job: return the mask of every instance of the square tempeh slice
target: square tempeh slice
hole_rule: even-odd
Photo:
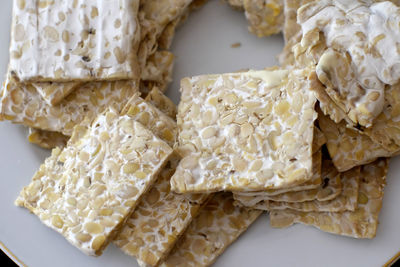
[[[308,190],[298,191],[292,191],[276,195],[271,195],[265,194],[261,192],[252,196],[246,196],[235,194],[234,197],[238,204],[250,207],[256,206],[257,204],[264,205],[262,204],[270,205],[274,206],[275,203],[283,202],[292,203],[307,202],[316,200],[317,201],[326,201],[331,200],[335,198],[341,194],[343,186],[341,180],[341,176],[332,165],[331,161],[327,160],[323,160],[322,170],[323,170],[321,175],[321,165],[319,165],[319,170],[313,175],[318,175],[323,180],[321,185],[317,188]]]
[[[308,77],[312,76],[310,70],[276,70],[254,71],[216,75],[206,75],[183,79],[181,83],[182,98],[178,108],[178,150],[184,157],[171,180],[173,190],[182,193],[187,192],[244,191],[258,191],[296,186],[312,179],[312,148],[314,125],[317,114],[314,109],[316,100],[309,88],[315,86],[321,86],[319,82]]]
[[[340,172],[346,171],[356,166],[358,166],[373,162],[380,157],[386,157],[393,156],[394,153],[386,150],[380,145],[372,141],[368,136],[353,129],[346,127],[346,123],[343,121],[337,124],[327,116],[319,112],[319,124],[327,139],[327,148],[333,163]]]
[[[249,23],[249,31],[251,32],[259,37],[263,37],[278,33],[282,30],[284,22],[284,4],[283,0],[245,0],[243,1],[245,12],[246,17]]]
[[[17,205],[25,207],[40,218],[43,223],[60,233],[72,244],[88,255],[96,256],[101,255],[103,251],[132,213],[139,201],[141,196],[145,194],[155,181],[159,172],[167,161],[173,151],[166,143],[155,136],[148,130],[128,116],[119,116],[117,112],[111,110],[99,115],[90,127],[79,126],[75,127],[73,135],[64,149],[56,148],[34,176],[31,184],[24,188],[16,201]]]
[[[234,207],[231,193],[220,192],[215,195],[205,206],[200,212],[199,216],[195,218],[188,228],[171,253],[161,266],[166,267],[187,267],[208,266],[212,265],[228,246],[234,242],[258,217],[262,212],[260,211],[247,209],[242,207]]]
[[[53,106],[58,104],[67,96],[73,91],[82,85],[81,84],[80,82],[70,82],[60,83],[54,82],[56,83],[50,82],[43,82],[41,83],[32,83],[32,86],[36,88],[37,92],[41,95],[48,105],[53,105]]]
[[[174,172],[180,160],[178,155],[174,154],[168,162],[166,166],[161,172],[149,193],[145,195],[137,207],[135,211],[122,228],[121,233],[113,240],[114,244],[120,248],[127,254],[131,256],[136,257],[139,263],[144,266],[157,266],[168,254],[192,220],[197,214],[204,203],[208,199],[208,195],[193,194],[181,195],[172,192],[170,186],[170,179]],[[157,136],[172,146],[176,138],[177,132],[177,126],[175,121],[138,96],[133,96],[123,110],[122,115],[127,115],[141,123],[148,129],[149,129]]]
[[[35,144],[43,148],[48,149],[52,149],[57,147],[61,148],[65,147],[70,137],[69,137],[57,132],[53,132],[40,130],[39,129],[29,128],[29,132],[28,139],[30,143]]]
[[[138,87],[137,82],[133,81],[99,82],[85,84],[77,89],[55,106],[48,105],[38,93],[33,86],[18,84],[12,77],[8,77],[1,93],[0,114],[0,119],[5,120],[9,120],[15,123],[22,124],[34,128],[48,131],[59,132],[70,137],[74,126],[83,122],[85,117],[89,118],[89,122],[95,119],[97,115],[112,107],[119,111],[127,102],[131,96],[138,92]]]
[[[21,82],[60,82],[106,80],[137,79],[139,74],[137,58],[137,52],[140,40],[140,30],[137,17],[139,5],[139,0],[121,0],[116,2],[112,0],[97,1],[93,0],[59,1],[48,1],[33,0],[29,1],[14,1],[12,29],[10,51],[10,59],[9,72]]]
[[[323,201],[315,200],[303,202],[277,202],[266,200],[255,205],[252,208],[271,211],[276,210],[294,210],[308,212],[314,211],[321,212],[325,211],[330,212],[353,211],[356,209],[360,181],[363,177],[360,177],[360,167],[356,167],[343,173],[338,173],[331,163],[331,168],[325,178],[328,178],[330,183],[336,179],[341,178],[342,187],[338,196],[331,200]],[[322,185],[321,188],[322,196],[324,196],[323,187]],[[331,193],[335,195],[335,192]],[[323,170],[323,172],[327,170]],[[336,176],[334,176],[336,172]]]
[[[162,92],[156,87],[153,87],[153,88],[150,92],[146,97],[145,100],[150,103],[152,104],[167,115],[173,119],[176,120],[177,110],[177,108],[170,98],[169,98]]]
[[[274,211],[270,212],[270,218],[271,226],[279,228],[287,227],[295,223],[301,223],[307,225],[311,225],[320,229],[326,232],[358,238],[374,238],[376,234],[378,223],[378,218],[382,204],[384,187],[386,183],[386,177],[388,169],[388,159],[380,159],[362,167],[360,189],[358,200],[358,206],[355,211],[335,212],[302,212],[290,210]]]

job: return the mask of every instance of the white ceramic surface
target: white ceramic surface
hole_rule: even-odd
[[[269,224],[267,215],[262,215],[251,228],[220,257],[215,266],[241,267],[246,266],[381,266],[400,250],[400,214],[399,210],[400,200],[400,158],[394,158],[391,163],[377,237],[373,240],[358,240],[324,233],[311,227],[298,225],[282,230],[272,229]],[[86,256],[72,246],[60,235],[41,224],[38,218],[24,209],[15,207],[13,203],[22,187],[29,183],[32,176],[49,152],[28,143],[26,139],[27,132],[24,127],[4,122],[0,124],[0,245],[11,252],[26,265],[35,267],[60,266],[137,266],[135,260],[125,255],[111,244],[100,258],[93,258]],[[247,23],[242,13],[232,10],[218,0],[211,0],[208,4],[190,16],[188,20],[178,31],[174,40],[173,51],[177,57],[173,83],[167,93],[177,103],[179,99],[179,81],[182,77],[200,74],[230,72],[245,68],[257,69],[276,64],[275,56],[279,53],[283,45],[282,36],[259,39],[247,32]],[[8,59],[9,31],[11,16],[11,0],[3,0],[0,9],[0,73],[5,73]],[[238,42],[242,44],[240,48],[231,48],[231,44]]]

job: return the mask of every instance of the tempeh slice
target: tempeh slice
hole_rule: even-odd
[[[132,213],[141,198],[155,181],[159,172],[172,154],[172,150],[166,143],[155,136],[148,130],[128,116],[119,116],[117,112],[111,110],[98,116],[90,127],[80,126],[75,127],[73,134],[67,145],[64,149],[56,148],[34,176],[32,182],[23,189],[16,201],[16,205],[25,207],[40,218],[44,224],[60,233],[72,244],[88,255],[96,256],[101,255],[103,251]]]
[[[353,129],[346,127],[346,123],[343,121],[337,124],[328,117],[319,112],[319,124],[327,139],[327,149],[334,165],[341,172],[346,171],[354,167],[370,163],[381,157],[385,157],[394,156],[393,152],[388,151],[378,144],[372,141],[368,136]]]
[[[320,86],[319,82],[310,78],[312,74],[307,70],[277,70],[254,71],[216,75],[206,75],[183,79],[181,83],[182,95],[178,110],[178,150],[184,157],[171,180],[173,190],[182,193],[188,192],[243,191],[261,191],[267,189],[277,189],[299,185],[312,179],[312,149],[314,122],[317,117],[314,107],[316,100],[309,88],[315,86]]]
[[[272,205],[273,204],[279,202],[297,203],[302,202],[306,202],[315,200],[320,201],[326,201],[331,200],[335,198],[341,194],[343,185],[342,184],[340,175],[332,165],[331,161],[324,159],[322,167],[322,175],[321,172],[321,165],[315,174],[322,178],[322,184],[317,188],[308,190],[287,192],[282,194],[274,195],[263,194],[263,192],[260,192],[256,195],[244,197],[237,194],[233,196],[239,204],[250,207],[260,204],[260,205],[266,202]]]
[[[341,174],[341,178],[342,188],[341,193],[335,198],[331,200],[325,201],[311,200],[313,201],[300,202],[296,203],[284,202],[264,201],[251,207],[253,208],[272,211],[273,210],[288,210],[286,209],[308,212],[315,211],[320,212],[325,211],[330,212],[353,211],[357,208],[357,201],[360,179],[363,177],[360,177],[360,167],[356,167],[352,169]],[[334,174],[335,169],[332,164],[332,174]],[[324,177],[327,178],[332,178],[330,177]],[[333,177],[334,180],[336,177]]]
[[[114,239],[113,243],[127,254],[136,258],[141,266],[157,266],[168,254],[192,220],[197,214],[204,203],[208,199],[208,195],[193,194],[181,195],[172,192],[170,186],[170,179],[174,172],[180,160],[178,155],[174,154],[168,162],[166,166],[161,172],[151,190],[143,198],[135,211],[122,228],[121,233]],[[126,114],[144,125],[144,126],[166,142],[173,145],[177,132],[177,127],[176,122],[150,104],[144,101],[139,96],[134,96],[128,103],[122,112],[122,115]]]
[[[140,40],[140,31],[137,18],[139,5],[139,0],[121,0],[117,2],[110,0],[99,1],[93,0],[59,1],[48,1],[33,0],[29,1],[14,1],[9,72],[21,82],[62,82],[81,81],[137,79],[139,74],[137,58],[137,52]]]
[[[199,216],[195,218],[164,263],[160,266],[167,267],[200,267],[212,265],[228,246],[234,242],[258,217],[262,212],[260,211],[247,209],[242,207],[237,207],[233,206],[233,199],[231,193],[217,193],[205,206],[200,212]]]
[[[307,225],[311,225],[320,229],[326,232],[358,238],[374,238],[376,234],[378,223],[378,217],[382,206],[383,192],[386,181],[386,177],[388,169],[388,159],[380,159],[372,163],[362,166],[361,177],[360,190],[358,198],[358,206],[355,211],[335,212],[302,212],[290,210],[272,211],[270,217],[271,226],[279,228],[287,227],[295,223],[301,223]]]
[[[48,105],[37,92],[35,88],[31,85],[23,85],[19,84],[9,76],[1,93],[0,114],[0,119],[5,120],[9,120],[13,122],[34,128],[48,131],[59,132],[67,136],[71,136],[74,126],[83,122],[86,117],[90,119],[86,122],[91,122],[99,114],[112,107],[119,112],[132,95],[138,92],[138,87],[137,82],[133,81],[102,82],[88,83],[83,85],[77,89],[55,106]]]

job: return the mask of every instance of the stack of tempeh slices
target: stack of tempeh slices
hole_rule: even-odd
[[[174,55],[169,51],[176,27],[181,24],[192,10],[202,5],[206,1],[176,0],[33,1],[14,1],[9,69],[1,95],[0,118],[30,127],[29,141],[53,151],[34,176],[31,183],[22,190],[16,202],[38,216],[43,223],[60,233],[72,244],[88,255],[99,256],[111,242],[138,261],[140,266],[208,266],[255,221],[263,211],[268,211],[272,227],[286,227],[294,223],[313,225],[324,231],[359,238],[373,238],[376,233],[388,166],[388,158],[400,152],[400,139],[398,132],[400,66],[399,7],[390,2],[360,1],[257,0],[229,1],[235,8],[244,10],[250,24],[249,31],[261,37],[283,31],[286,45],[280,57],[281,67],[232,73],[195,76],[181,80],[181,99],[178,109],[163,93],[171,79]]]

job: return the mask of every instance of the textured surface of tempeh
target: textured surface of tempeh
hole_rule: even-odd
[[[313,159],[312,157],[313,163],[313,175],[312,179],[302,184],[292,187],[288,187],[280,189],[267,189],[262,191],[246,192],[237,192],[233,194],[235,199],[241,196],[246,197],[257,196],[261,195],[264,196],[272,196],[281,195],[285,193],[302,191],[307,190],[319,188],[322,182],[321,175],[322,156],[322,152],[321,148],[324,143],[325,145],[325,137],[320,130],[316,127],[314,127],[313,152]]]
[[[166,143],[156,137],[139,123],[133,120],[128,116],[120,116],[114,111],[109,111],[99,115],[90,127],[78,126],[74,128],[73,135],[64,149],[57,148],[53,150],[51,155],[35,174],[31,183],[23,189],[16,201],[17,205],[25,207],[40,218],[43,223],[63,235],[69,242],[89,255],[101,255],[103,250],[118,232],[120,228],[131,214],[142,196],[154,182],[159,172],[170,157],[172,150]]]
[[[121,115],[127,115],[133,119],[139,122],[161,139],[165,141],[170,147],[173,147],[175,143],[177,134],[177,125],[175,121],[171,118],[159,110],[154,106],[141,98],[137,95],[134,95],[128,102],[121,112]]]
[[[217,257],[223,253],[225,249],[237,239],[257,218],[262,212],[260,211],[247,209],[242,207],[237,207],[233,206],[233,199],[231,193],[221,193],[216,194],[205,206],[200,212],[199,216],[193,220],[186,231],[164,263],[160,266],[167,267],[187,267],[210,266],[216,261]]]
[[[59,132],[70,137],[74,126],[82,123],[85,117],[89,118],[88,122],[95,119],[97,115],[112,107],[119,111],[126,104],[130,97],[138,91],[138,87],[136,81],[99,82],[84,84],[73,92],[56,106],[48,105],[32,86],[17,84],[13,78],[9,77],[6,82],[1,94],[0,113],[0,119],[7,120],[30,127],[48,131]]]
[[[105,80],[137,79],[139,72],[137,58],[137,54],[140,38],[140,31],[137,17],[139,5],[139,0],[121,0],[116,3],[111,0],[98,1],[94,0],[58,1],[46,1],[32,0],[30,1],[14,1],[12,29],[10,51],[10,73],[16,77],[21,82],[59,82]]]
[[[122,228],[121,233],[114,239],[113,243],[127,254],[137,258],[138,262],[141,266],[158,266],[168,254],[190,223],[192,219],[196,217],[205,201],[208,199],[208,195],[192,194],[176,194],[171,191],[170,184],[170,178],[173,174],[180,159],[176,154],[170,160],[165,168],[160,173],[155,184],[149,192],[143,198],[135,211]]]
[[[171,118],[175,120],[176,120],[177,108],[170,98],[169,98],[162,92],[156,87],[153,87],[152,91],[146,96],[145,100],[150,103],[152,104],[160,110]]]
[[[351,128],[346,127],[346,123],[343,121],[337,124],[332,121],[329,117],[319,112],[318,118],[320,127],[327,139],[327,149],[334,165],[341,172],[346,171],[356,166],[363,165],[374,161],[380,157],[385,157],[392,156],[395,154],[389,151],[388,151],[378,144],[372,141],[368,136],[357,131]]]
[[[340,175],[332,165],[331,161],[327,160],[323,160],[322,169],[322,175],[321,172],[321,165],[319,165],[319,170],[313,175],[317,175],[321,179],[322,177],[322,182],[317,188],[308,190],[297,191],[293,191],[277,195],[268,195],[261,192],[257,195],[244,197],[237,194],[233,196],[239,205],[243,205],[249,207],[253,207],[260,203],[259,207],[263,205],[268,206],[272,208],[277,204],[281,203],[294,203],[315,201],[326,201],[331,200],[335,198],[341,194],[343,185],[342,184]]]
[[[41,95],[48,105],[56,105],[73,91],[78,88],[82,84],[78,82],[68,82],[60,83],[54,82],[56,83],[50,82],[42,82],[40,83],[32,83],[32,86],[36,88],[37,92]]]
[[[172,80],[172,75],[174,63],[174,56],[171,52],[167,51],[157,51],[147,58],[146,66],[142,70],[141,77],[143,85],[142,84],[143,89],[141,88],[144,93],[148,93],[146,90],[152,89],[152,87],[157,86],[160,90],[165,91],[168,85]]]
[[[246,17],[249,23],[249,31],[259,37],[263,37],[267,36],[281,32],[283,27],[284,21],[284,4],[283,0],[243,0],[245,12]]]
[[[314,122],[317,116],[314,107],[316,100],[309,88],[321,84],[315,80],[309,79],[310,73],[306,70],[279,70],[255,71],[217,75],[206,75],[183,79],[181,83],[182,98],[178,108],[178,150],[184,157],[171,180],[173,190],[180,192],[208,192],[225,190],[240,191],[258,191],[268,189],[275,189],[298,185],[312,179],[312,149]]]
[[[302,40],[295,48],[295,54],[301,55],[305,54],[316,67],[318,78],[327,86],[326,91],[330,97],[347,115],[354,125],[359,124],[366,127],[371,127],[374,120],[382,111],[384,107],[386,85],[393,85],[399,82],[400,76],[398,69],[398,63],[400,59],[400,52],[399,48],[400,38],[398,25],[400,21],[398,14],[400,8],[388,1],[375,3],[371,1],[341,1],[326,0],[322,1],[315,1],[301,7],[298,11],[298,21],[302,29]]]
[[[192,0],[147,0],[141,2],[140,6],[139,19],[141,27],[141,39],[142,41],[139,48],[139,54],[138,56],[140,65],[143,69],[146,63],[146,59],[157,51],[158,46],[157,41],[166,26],[171,22],[185,14],[189,5],[194,1]]]
[[[312,171],[313,171],[312,179],[303,184],[293,187],[288,187],[286,188],[273,190],[273,189],[263,191],[245,192],[237,192],[233,193],[235,200],[245,203],[252,202],[253,204],[244,204],[250,206],[254,205],[253,200],[257,202],[256,199],[265,197],[277,197],[290,194],[295,194],[296,192],[308,190],[315,189],[319,188],[322,182],[321,176],[322,154],[321,150],[320,150],[313,154],[313,167]]]
[[[361,179],[358,200],[358,206],[355,211],[335,212],[302,212],[290,210],[272,211],[270,215],[271,226],[279,228],[287,227],[295,223],[301,223],[307,225],[311,225],[327,232],[357,238],[375,238],[378,222],[378,218],[382,205],[384,187],[386,183],[386,176],[388,168],[388,159],[380,159],[372,163],[362,166],[361,174]]]
[[[52,149],[58,147],[62,148],[65,147],[69,139],[69,137],[57,132],[53,132],[40,130],[32,128],[29,128],[29,132],[28,139],[30,143],[35,144],[43,148],[48,149]]]
[[[204,202],[208,199],[208,195],[180,195],[172,192],[170,186],[170,180],[181,158],[176,153],[168,162],[166,166],[160,173],[152,189],[143,198],[135,211],[122,228],[121,233],[114,239],[113,243],[120,248],[127,254],[136,258],[141,266],[157,266],[167,255],[192,220],[192,218],[196,216]],[[176,134],[177,136],[177,126],[175,121],[138,96],[134,96],[123,109],[122,113],[143,124],[146,128],[151,130],[154,134],[172,146],[174,145]]]
[[[276,202],[267,200],[256,204],[251,208],[253,208],[264,210],[284,210],[288,209],[293,210],[309,212],[314,211],[320,212],[325,211],[330,212],[353,211],[357,208],[357,201],[360,179],[360,170],[358,166],[344,173],[338,173],[332,164],[329,174],[323,179],[333,177],[333,180],[326,184],[328,184],[336,179],[340,179],[339,176],[341,177],[341,183],[342,185],[341,192],[335,199],[324,201],[315,200],[303,202]],[[324,182],[321,188],[321,195],[323,196],[327,193],[323,191],[324,187]],[[337,176],[332,176],[336,173]],[[335,192],[331,193],[335,195]]]

